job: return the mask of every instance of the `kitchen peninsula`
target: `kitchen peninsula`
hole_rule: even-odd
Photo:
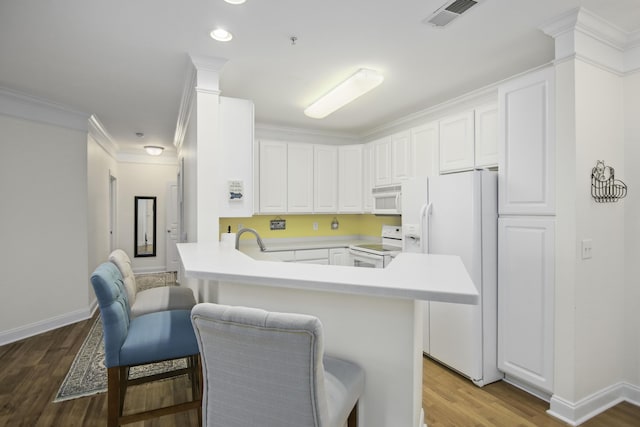
[[[460,259],[455,256],[402,253],[385,269],[374,269],[267,261],[269,254],[259,253],[260,260],[225,245],[214,242],[177,244],[186,277],[210,281],[215,291],[209,299],[222,304],[250,306],[273,311],[306,313],[317,316],[323,324],[326,353],[353,361],[361,365],[366,373],[365,390],[360,402],[359,425],[368,427],[422,426],[425,420],[422,411],[422,312],[419,301],[428,300],[467,304],[477,304],[479,296]]]

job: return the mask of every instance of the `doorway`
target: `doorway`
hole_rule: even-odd
[[[110,170],[109,175],[109,240],[110,252],[114,251],[117,247],[117,179],[116,177],[112,175]]]
[[[177,248],[178,238],[179,234],[178,229],[178,186],[176,182],[168,183],[167,189],[166,214],[167,238],[165,239],[166,245],[166,271],[170,272],[175,271],[177,272],[179,267],[179,262]]]

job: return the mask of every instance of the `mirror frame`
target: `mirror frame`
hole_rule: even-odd
[[[155,196],[134,196],[134,257],[155,257],[157,248],[157,205]],[[141,200],[151,200],[153,208],[152,241],[152,245],[151,252],[139,252],[139,248],[137,240],[138,233],[139,219],[138,217],[139,213],[138,207]]]

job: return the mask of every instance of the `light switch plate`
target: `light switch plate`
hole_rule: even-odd
[[[591,259],[592,257],[592,249],[593,251],[592,244],[592,239],[583,239],[581,243],[582,260],[583,259]]]

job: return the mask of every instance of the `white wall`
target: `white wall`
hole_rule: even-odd
[[[576,403],[625,379],[625,355],[628,347],[624,336],[625,324],[623,307],[625,300],[624,260],[625,254],[624,201],[616,203],[596,203],[591,196],[591,171],[598,159],[615,168],[618,177],[625,175],[623,133],[623,80],[618,75],[579,60],[569,60],[556,66],[557,110],[557,217],[555,377],[554,396]],[[581,241],[590,238],[593,242],[593,258],[584,260],[581,256]]]
[[[623,125],[623,80],[618,75],[578,60],[576,64],[576,176],[576,281],[575,285],[576,329],[575,339],[576,353],[576,399],[581,399],[624,380],[624,357],[626,344],[624,338],[624,308],[625,294],[624,267],[624,242],[625,238],[624,221],[625,200],[615,203],[595,203],[590,194],[590,174],[597,160],[604,160],[605,164],[614,168],[617,177],[625,177]],[[582,239],[593,239],[593,259],[581,260],[580,246]]]
[[[625,77],[624,88],[625,133],[625,163],[624,174],[619,177],[628,185],[629,191],[628,195],[624,201],[625,215],[625,274],[626,278],[625,301],[625,338],[628,344],[626,355],[627,377],[636,387],[640,387],[640,256],[640,189],[640,70]]]
[[[88,266],[90,274],[101,263],[106,261],[110,252],[110,215],[109,208],[110,174],[117,178],[117,161],[103,149],[91,135],[89,135],[87,149],[88,187]],[[92,286],[89,284],[90,305],[95,299]]]
[[[0,234],[2,242],[0,253],[3,296],[0,300],[0,343],[11,341],[14,336],[22,337],[77,320],[87,315],[89,274],[88,266],[87,219],[88,215],[87,182],[87,130],[10,117],[0,113],[1,144],[0,167],[0,192],[2,199],[0,206]]]
[[[574,362],[576,358],[575,337],[576,259],[576,200],[577,194],[575,186],[576,166],[575,162],[576,150],[575,72],[575,61],[566,61],[556,66],[556,204],[555,288],[554,387],[554,393],[569,401],[575,401],[575,379],[576,373]]]
[[[132,163],[121,162],[118,166],[118,236],[117,241],[118,246],[128,254],[132,261],[132,267],[135,273],[165,271],[166,265],[166,206],[167,186],[170,181],[175,183],[178,170],[176,165]],[[156,196],[156,257],[134,257],[134,196]]]

